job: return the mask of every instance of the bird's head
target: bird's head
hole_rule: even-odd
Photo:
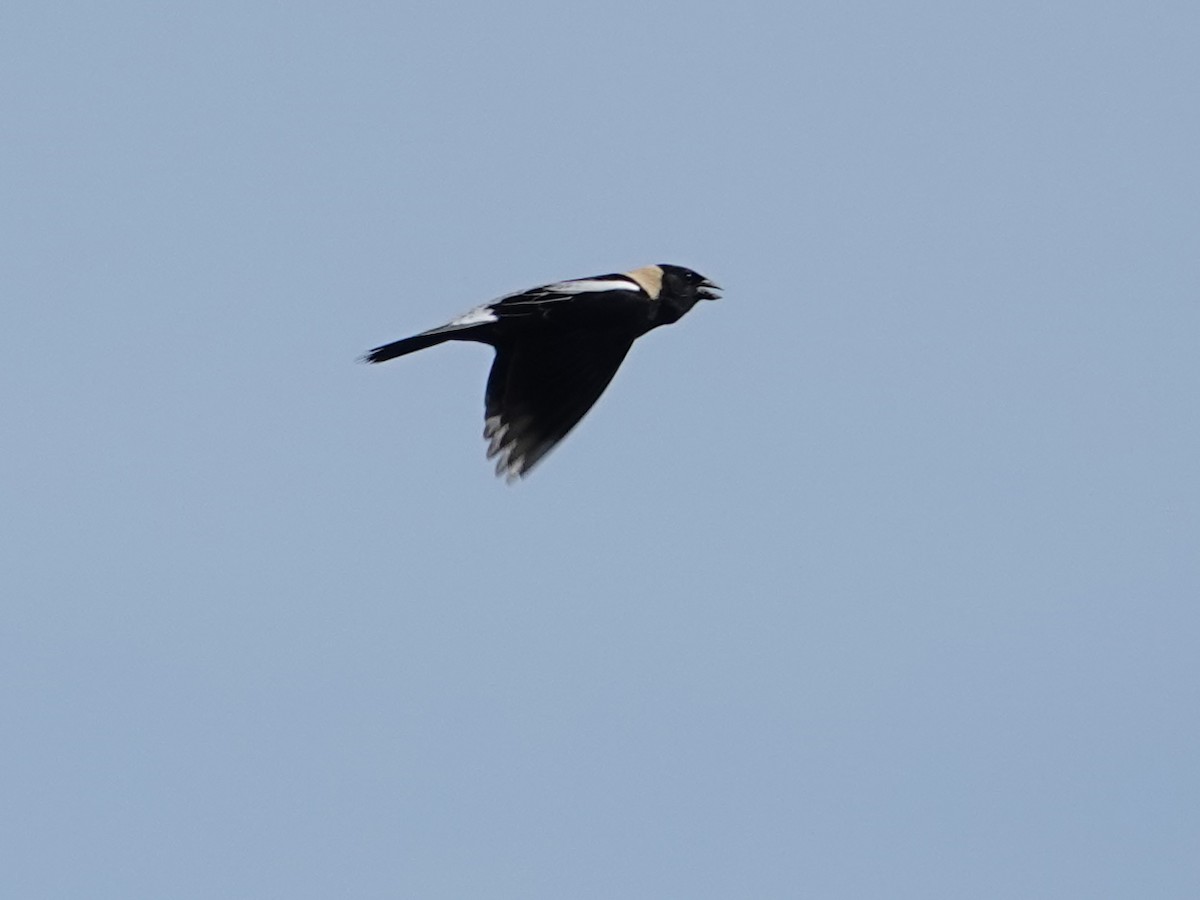
[[[662,263],[659,267],[662,271],[662,295],[687,302],[689,306],[697,300],[714,300],[720,297],[720,287],[693,270],[679,266]]]
[[[652,267],[661,271],[661,288],[657,297],[660,302],[660,307],[656,316],[657,324],[668,324],[677,321],[691,310],[698,301],[718,299],[720,288],[700,274],[688,268],[667,264]]]

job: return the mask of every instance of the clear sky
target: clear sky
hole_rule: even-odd
[[[0,404],[6,422],[0,442],[0,896],[16,898],[1118,898],[1200,897],[1200,9],[1195,2],[230,3],[14,2],[0,14]],[[599,405],[525,483],[494,480],[480,436],[487,348],[455,344],[369,369],[356,356],[511,290],[662,261],[692,266],[726,287],[726,298],[639,342]]]

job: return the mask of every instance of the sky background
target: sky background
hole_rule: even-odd
[[[238,3],[15,2],[0,12],[0,402],[6,423],[0,441],[0,895],[16,898],[1195,898],[1200,884],[1200,6],[1187,2]],[[690,265],[725,286],[727,297],[640,341],[596,409],[529,479],[511,488],[493,478],[480,435],[488,348],[456,344],[370,369],[355,357],[510,290],[660,262]]]

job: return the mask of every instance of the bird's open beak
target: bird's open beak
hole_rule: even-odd
[[[701,299],[714,300],[720,298],[721,287],[705,278],[700,284],[697,290],[697,296]]]

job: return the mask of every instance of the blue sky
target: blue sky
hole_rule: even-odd
[[[1193,3],[616,3],[597,4],[10,3],[0,26],[3,126],[0,400],[6,412],[0,528],[0,755],[5,895],[14,897],[815,898],[1193,897],[1200,882],[1200,417],[1200,120],[1200,13]],[[454,344],[375,368],[355,356],[516,288],[658,262],[691,265],[725,286],[727,297],[640,341],[596,409],[527,481],[509,488],[492,477],[480,435],[488,349]]]

